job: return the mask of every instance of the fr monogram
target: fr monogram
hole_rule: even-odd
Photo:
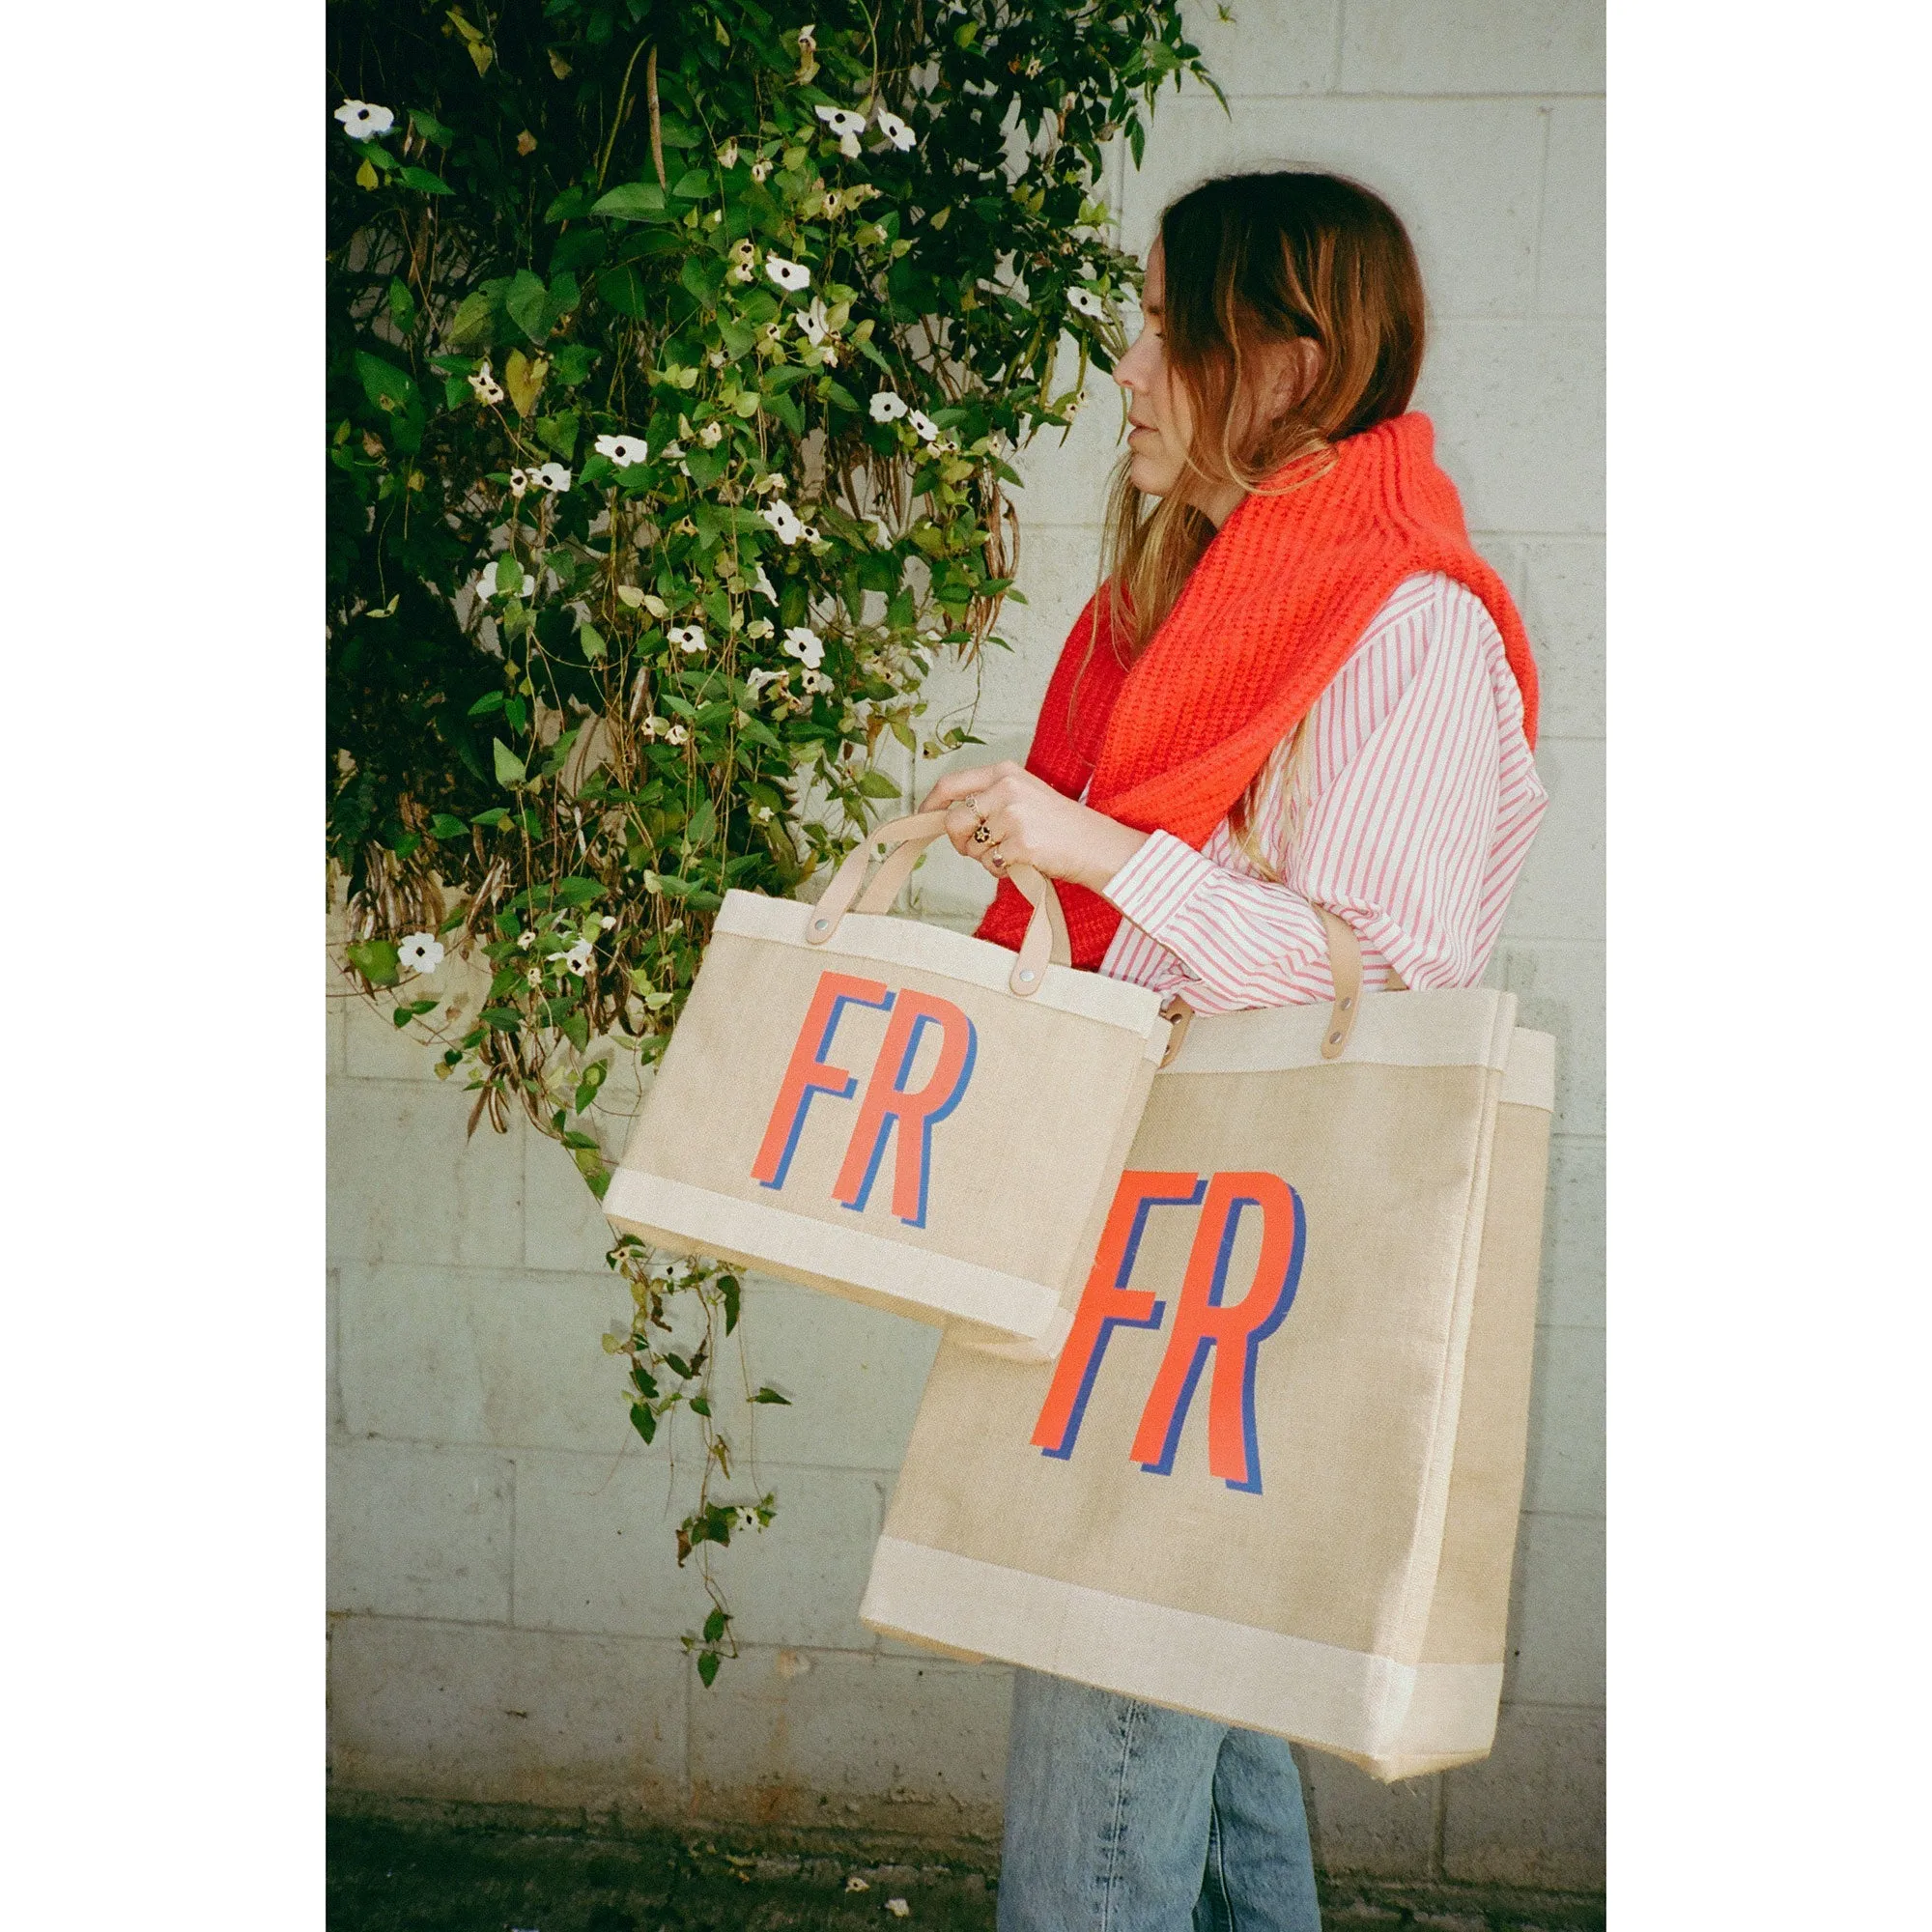
[[[751,1174],[765,1187],[782,1189],[813,1099],[822,1094],[849,1101],[858,1090],[856,1075],[830,1062],[835,1034],[846,1006],[859,1006],[888,1011],[892,1017],[855,1115],[843,1162],[834,1185],[833,1196],[849,1209],[864,1210],[896,1126],[891,1205],[893,1214],[909,1226],[924,1227],[934,1126],[956,1108],[972,1077],[977,1048],[977,1032],[964,1011],[949,1001],[907,989],[895,992],[880,982],[832,971],[821,974]],[[937,1064],[917,1093],[906,1090],[927,1028],[938,1031]]]
[[[1234,1489],[1260,1493],[1262,1484],[1255,1421],[1254,1379],[1260,1346],[1282,1323],[1293,1302],[1305,1250],[1306,1218],[1298,1193],[1278,1177],[1262,1171],[1199,1175],[1128,1170],[1122,1175],[1083,1295],[1032,1439],[1049,1457],[1069,1459],[1114,1327],[1160,1328],[1166,1306],[1151,1293],[1127,1286],[1151,1209],[1200,1208],[1199,1218],[1183,1274],[1173,1326],[1129,1454],[1151,1473],[1171,1473],[1187,1409],[1205,1367],[1209,1371],[1208,1450],[1209,1470]],[[1239,1302],[1228,1306],[1222,1299],[1241,1216],[1249,1209],[1261,1216],[1259,1258],[1252,1283]]]

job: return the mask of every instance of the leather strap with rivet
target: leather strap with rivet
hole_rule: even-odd
[[[1335,995],[1320,1050],[1322,1059],[1335,1060],[1345,1052],[1359,1014],[1363,997],[1363,970],[1359,939],[1350,925],[1328,908],[1316,906],[1325,931]],[[1386,990],[1397,992],[1407,990],[1402,978],[1392,966],[1387,973]]]

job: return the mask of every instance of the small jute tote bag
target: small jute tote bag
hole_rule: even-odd
[[[1152,1092],[1057,1364],[1013,1361],[966,1327],[950,1328],[934,1363],[860,1612],[872,1630],[958,1655],[994,1658],[1290,1738],[1351,1759],[1384,1781],[1485,1756],[1493,1740],[1524,1447],[1554,1049],[1549,1037],[1516,1029],[1514,997],[1485,988],[1362,995],[1359,949],[1343,922],[1327,914],[1336,1003],[1200,1017]]]
[[[1068,1330],[1071,1307],[1172,1030],[1153,992],[1070,968],[1064,922],[1051,883],[1028,867],[1009,870],[1036,909],[1017,957],[1010,950],[887,912],[920,851],[943,831],[943,813],[887,823],[846,859],[816,904],[727,892],[682,1016],[654,1077],[603,1206],[613,1226],[678,1253],[703,1253],[935,1323],[957,1318],[1000,1331],[1022,1355],[1049,1358]]]

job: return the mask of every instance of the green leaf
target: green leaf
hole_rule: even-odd
[[[720,1666],[720,1657],[717,1652],[708,1650],[700,1653],[697,1660],[697,1670],[703,1685],[708,1689],[715,1682]]]
[[[355,366],[365,394],[372,406],[387,412],[418,407],[418,392],[414,381],[407,372],[365,353],[358,352],[355,358]]]
[[[495,774],[498,782],[507,785],[519,784],[526,780],[526,765],[498,739],[493,739],[493,752]]]
[[[782,1394],[769,1385],[764,1385],[750,1399],[753,1403],[790,1406],[790,1398]]]
[[[505,702],[505,694],[499,690],[485,694],[469,707],[467,715],[470,717],[478,717],[502,708]]]
[[[633,1405],[630,1410],[631,1422],[647,1445],[652,1442],[657,1429],[657,1418],[648,1407],[641,1405]]]
[[[400,169],[400,178],[408,185],[423,192],[435,194],[449,194],[453,192],[452,188],[437,175],[426,170],[412,166],[405,166]]]
[[[668,212],[664,191],[653,183],[628,183],[613,188],[591,205],[590,213],[613,218],[642,221],[665,219]]]
[[[864,796],[882,799],[896,799],[900,797],[899,787],[894,781],[876,770],[868,770],[862,774],[858,781],[858,789]]]
[[[509,814],[506,808],[497,807],[489,809],[474,815],[471,820],[472,826],[493,829],[500,825]]]
[[[607,641],[594,625],[586,621],[580,624],[577,635],[579,643],[587,661],[594,663],[603,660],[607,654]]]
[[[724,1332],[727,1336],[733,1332],[739,1319],[741,1300],[741,1286],[737,1277],[726,1274],[719,1277],[719,1287],[723,1298],[724,1317]]]
[[[605,888],[597,880],[580,876],[570,876],[563,879],[557,887],[557,897],[565,904],[576,907],[587,905],[603,895]]]
[[[705,1643],[716,1643],[723,1637],[729,1620],[723,1608],[714,1607],[706,1619],[702,1633]]]
[[[350,961],[361,975],[374,985],[386,986],[395,984],[399,977],[400,965],[398,950],[394,942],[385,938],[350,943],[345,949]]]
[[[455,139],[455,131],[439,120],[428,109],[412,108],[408,111],[410,120],[414,128],[433,144],[442,147],[449,147]]]
[[[504,298],[504,307],[510,317],[532,342],[540,342],[545,331],[545,314],[548,293],[543,279],[526,269],[515,275]]]
[[[491,295],[483,290],[476,290],[466,296],[458,308],[449,327],[449,340],[457,347],[480,345],[490,339],[495,309],[495,303]]]
[[[695,200],[703,198],[710,193],[713,184],[711,176],[700,169],[691,169],[682,175],[670,188],[671,194],[682,199]]]
[[[595,294],[605,302],[632,320],[640,319],[649,312],[650,300],[645,282],[632,264],[619,264],[598,272],[594,282]]]
[[[523,1024],[523,1016],[515,1009],[493,1006],[482,1008],[479,1016],[495,1029],[506,1032],[517,1032]]]
[[[551,449],[567,462],[573,458],[579,431],[579,415],[575,410],[537,418],[534,426],[541,440]]]
[[[707,795],[687,822],[685,833],[693,847],[699,848],[710,842],[717,833],[717,817],[711,798]]]
[[[767,391],[764,398],[766,408],[791,429],[794,435],[803,436],[805,432],[803,415],[796,402],[788,395]]]
[[[434,814],[431,825],[431,836],[438,839],[463,838],[469,837],[469,829],[463,820],[447,813]]]
[[[432,998],[401,1004],[392,1011],[392,1023],[399,1031],[407,1026],[410,1022],[434,1009],[438,1003],[436,999]]]

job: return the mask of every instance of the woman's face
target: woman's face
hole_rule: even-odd
[[[1173,381],[1164,357],[1164,270],[1161,244],[1157,237],[1147,259],[1142,300],[1143,328],[1125,355],[1115,365],[1114,378],[1129,394],[1131,478],[1134,487],[1147,495],[1166,496],[1185,474],[1185,455],[1192,438],[1192,419],[1184,390]]]
[[[1185,388],[1173,378],[1162,347],[1165,328],[1163,252],[1157,237],[1147,259],[1142,300],[1144,327],[1125,355],[1115,365],[1114,378],[1129,394],[1130,480],[1144,494],[1163,497],[1179,489],[1218,526],[1246,493],[1234,481],[1219,482],[1187,470],[1186,458],[1194,427]],[[1277,410],[1315,378],[1321,358],[1313,342],[1283,339],[1262,345],[1258,374],[1270,410]],[[1252,395],[1237,400],[1236,435],[1238,443],[1254,419],[1255,400]]]

